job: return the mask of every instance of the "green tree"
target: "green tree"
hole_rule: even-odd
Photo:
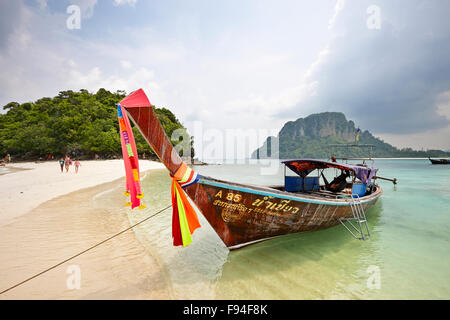
[[[5,114],[0,114],[0,156],[10,153],[14,158],[30,159],[51,154],[57,156],[61,156],[67,153],[80,157],[90,158],[97,154],[101,157],[121,157],[121,147],[116,107],[118,102],[126,96],[125,91],[119,90],[114,93],[102,88],[93,94],[82,88],[78,93],[71,90],[62,91],[54,98],[45,97],[33,102],[20,103],[11,102],[4,106]],[[169,137],[175,130],[183,127],[172,112],[168,109],[154,107],[155,111]],[[154,155],[152,150],[136,128],[133,128],[137,146],[138,152]]]

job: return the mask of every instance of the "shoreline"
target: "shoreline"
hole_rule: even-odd
[[[0,195],[0,202],[2,206],[0,210],[0,226],[11,223],[16,219],[26,214],[43,203],[53,199],[73,192],[92,187],[116,180],[125,176],[122,159],[116,160],[99,160],[83,161],[77,175],[75,172],[73,166],[71,166],[68,173],[61,173],[58,161],[48,161],[40,163],[30,162],[16,163],[10,164],[6,167],[13,170],[0,176],[0,181],[5,189]],[[148,170],[165,168],[163,164],[159,162],[147,160],[139,160],[141,176]]]
[[[258,158],[260,159],[252,158],[229,159],[209,159],[210,162],[204,164],[206,165],[210,165],[231,164],[239,164],[244,163],[247,161],[256,161],[260,160],[269,161],[279,161],[279,162],[283,161],[297,159],[301,159],[299,158],[287,158],[283,159],[279,158]],[[372,157],[373,160],[428,160],[428,157]],[[450,158],[450,156],[445,157],[429,157],[433,159]],[[304,158],[309,159],[326,160],[326,158],[316,158]],[[195,167],[199,164],[194,164]],[[213,162],[215,161],[221,161],[219,162]]]

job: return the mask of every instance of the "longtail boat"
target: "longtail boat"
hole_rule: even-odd
[[[450,164],[450,159],[431,159],[430,157],[428,158],[432,164]]]
[[[370,236],[365,213],[381,196],[382,190],[375,182],[377,169],[371,168],[366,165],[354,165],[334,162],[306,159],[284,161],[285,169],[285,184],[278,186],[261,186],[224,181],[193,173],[185,174],[185,165],[168,138],[143,90],[139,89],[120,102],[119,107],[123,108],[173,177],[182,182],[183,189],[228,248],[235,249],[259,241],[288,234],[325,229],[341,224],[357,239],[366,239]],[[324,172],[327,168],[342,174],[329,183],[325,177]],[[287,167],[295,176],[286,175]],[[180,170],[185,177],[181,181]],[[324,182],[319,185],[321,175]],[[178,223],[178,216],[174,216]]]

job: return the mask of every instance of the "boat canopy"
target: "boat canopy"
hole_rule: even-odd
[[[293,160],[283,161],[282,163],[286,165],[290,169],[294,172],[302,177],[305,177],[314,170],[317,169],[335,168],[340,170],[353,172],[355,176],[365,184],[369,182],[375,175],[378,169],[361,166],[340,163],[309,159],[301,159],[297,160]]]

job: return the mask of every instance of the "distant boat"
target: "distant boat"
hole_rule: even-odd
[[[431,159],[430,157],[428,158],[432,164],[442,164],[440,165],[446,164],[450,164],[450,159]]]
[[[341,224],[356,238],[363,240],[370,236],[365,213],[381,197],[382,189],[375,182],[377,178],[384,179],[375,175],[378,170],[366,166],[307,159],[284,161],[285,168],[285,184],[278,186],[258,186],[247,183],[237,183],[220,180],[205,176],[200,176],[197,182],[182,188],[195,204],[227,247],[233,249],[281,235],[324,229]],[[132,102],[121,104],[146,140],[173,176],[182,165],[182,160],[166,135],[145,93],[140,89],[130,94],[127,100]],[[340,184],[336,179],[328,183],[322,172],[327,169],[341,173]],[[286,167],[296,174],[295,176],[286,176]],[[322,175],[325,184],[319,185],[319,179]]]

